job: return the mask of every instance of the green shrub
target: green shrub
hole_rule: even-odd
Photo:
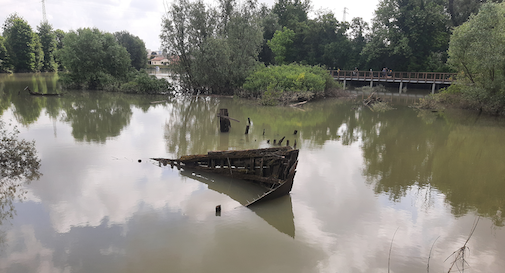
[[[143,70],[132,72],[128,77],[132,79],[125,83],[111,82],[102,89],[109,91],[115,92],[115,91],[128,93],[149,94],[156,94],[169,92],[173,90],[172,86],[169,82],[164,79],[159,79],[154,76],[149,74]]]
[[[273,90],[283,92],[287,91],[294,92],[304,92],[309,91],[317,93],[325,91],[334,86],[334,81],[325,68],[317,66],[307,66],[295,64],[288,65],[261,67],[257,69],[249,76],[243,86],[243,89],[255,95],[260,95],[269,90]]]

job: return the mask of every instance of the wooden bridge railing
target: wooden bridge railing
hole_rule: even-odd
[[[416,82],[443,83],[450,84],[456,77],[457,73],[449,73],[427,72],[387,72],[387,73],[380,71],[363,71],[341,70],[330,70],[331,75],[336,79],[361,80],[385,81],[392,82]]]

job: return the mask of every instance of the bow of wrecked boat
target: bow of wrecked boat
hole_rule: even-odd
[[[252,201],[248,202],[245,206],[250,206],[259,202],[270,200],[288,194],[292,188],[298,160],[299,150],[288,146],[245,150],[210,151],[206,154],[198,155],[189,155],[183,156],[178,159],[152,158],[161,164],[175,166],[179,169],[191,169],[214,173],[231,177],[250,181],[258,184],[266,189],[265,193]]]

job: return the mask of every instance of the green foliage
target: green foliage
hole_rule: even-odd
[[[63,40],[65,36],[65,32],[62,30],[58,29],[54,31],[56,42],[56,49],[54,55],[54,59],[58,66],[59,71],[60,70],[64,70],[64,69],[60,56],[59,52],[63,47]]]
[[[314,94],[321,93],[333,87],[334,80],[325,69],[317,66],[306,66],[295,64],[289,65],[260,67],[246,79],[243,87],[251,96],[262,96],[262,104],[269,105],[276,104],[279,99],[287,92],[303,93],[301,97],[312,97]]]
[[[134,79],[125,84],[122,84],[118,89],[113,91],[119,91],[127,93],[152,94],[166,93],[174,90],[169,82],[164,79],[157,79],[155,75],[150,75],[144,70],[140,70],[142,71],[134,72]]]
[[[38,33],[40,40],[41,47],[43,52],[43,57],[44,57],[42,66],[41,71],[50,72],[57,71],[57,64],[54,57],[57,46],[57,37],[50,24],[46,22],[42,22],[40,26],[37,27]]]
[[[186,0],[177,0],[170,8],[164,18],[161,38],[163,46],[169,54],[178,57],[178,61],[171,64],[171,68],[178,74],[181,85],[187,93],[205,92],[219,94],[232,93],[234,89],[241,86],[247,76],[257,63],[257,59],[262,43],[262,34],[261,21],[259,17],[259,12],[254,1],[247,1],[238,6],[234,0],[224,0],[220,2],[219,8],[207,7],[200,1],[190,2]]]
[[[87,89],[101,89],[115,80],[122,82],[126,80],[130,67],[130,60],[129,55],[125,48],[117,43],[116,39],[112,34],[103,32],[97,29],[82,28],[75,31],[71,31],[65,35],[63,42],[64,46],[59,53],[61,59],[65,68],[69,70],[69,74],[64,76],[63,82],[68,86],[69,82],[74,87],[83,87]]]
[[[267,41],[267,45],[269,46],[275,57],[275,63],[279,65],[284,65],[288,56],[292,57],[291,56],[291,46],[293,42],[295,35],[294,31],[284,27],[282,31],[278,30],[276,31],[271,40]]]
[[[445,88],[440,89],[439,93],[450,94],[461,94],[462,92],[462,86],[458,84],[453,84]]]
[[[387,102],[382,101],[378,101],[378,102],[373,103],[371,107],[375,113],[376,112],[383,113],[390,110],[393,110],[394,108],[390,106]]]
[[[382,0],[375,12],[370,40],[361,53],[366,57],[369,67],[379,69],[386,66],[401,71],[437,71],[445,61],[449,37],[449,17],[441,3],[436,0],[417,0],[413,1],[395,0]]]
[[[297,24],[301,22],[307,21],[308,17],[308,12],[310,8],[310,1],[292,0],[278,0],[275,4],[272,10],[276,14],[277,14],[279,19],[279,23],[282,27],[286,27],[290,29],[295,29]]]
[[[296,62],[311,65],[323,65],[334,68],[351,69],[364,63],[364,58],[359,55],[366,43],[364,35],[368,30],[368,24],[364,22],[361,18],[354,18],[351,24],[344,22],[339,22],[332,12],[318,12],[314,19],[308,19],[304,14],[304,9],[296,5],[303,5],[298,1],[293,2],[285,1],[281,1],[274,7],[273,12],[279,16],[279,23],[283,26],[283,30],[277,30],[275,35],[267,42],[269,46],[275,55],[276,63],[281,64]],[[303,15],[297,16],[293,14],[302,14]],[[297,13],[293,13],[297,9]]]
[[[44,58],[45,58],[44,53],[39,35],[37,33],[33,32],[32,33],[33,38],[32,40],[34,53],[35,57],[34,70],[35,72],[39,72],[43,68]]]
[[[5,44],[9,57],[10,66],[12,66],[15,72],[32,72],[37,71],[35,48],[36,45],[34,36],[31,28],[27,22],[16,14],[11,14],[6,20],[3,26],[3,35],[5,39]]]
[[[477,14],[482,4],[486,2],[486,1],[461,0],[451,0],[446,2],[445,3],[446,9],[450,16],[451,20],[453,26],[458,26],[462,24],[468,20],[471,14]],[[500,1],[491,1],[494,2],[502,2]]]
[[[487,3],[481,6],[480,12],[476,16],[471,16],[469,20],[460,26],[454,29],[450,42],[449,49],[449,63],[461,73],[458,77],[458,81],[461,85],[462,91],[464,95],[467,99],[476,103],[478,108],[485,108],[489,111],[499,114],[505,108],[505,46],[505,37],[503,34],[505,31],[505,3]]]
[[[147,55],[147,51],[145,47],[145,43],[137,36],[135,36],[126,31],[122,31],[114,33],[114,34],[119,44],[126,48],[126,49],[130,55],[131,62],[131,66],[132,66],[137,70],[147,67],[147,61],[146,57]]]
[[[261,52],[259,54],[259,61],[267,65],[274,63],[274,58],[273,53],[269,46],[266,42],[272,39],[276,31],[281,30],[281,27],[278,22],[278,16],[270,9],[264,5],[260,8],[260,18],[262,18],[261,24],[263,29],[263,43]]]
[[[304,57],[306,63],[312,65],[323,64],[329,67],[351,68],[356,66],[356,56],[358,56],[361,49],[354,51],[351,45],[352,41],[347,35],[350,25],[346,22],[339,22],[335,17],[333,13],[329,12],[319,14],[316,18],[306,21],[304,26],[298,34],[302,37],[303,44],[297,54],[299,56]],[[297,60],[297,62],[303,62],[303,60]]]
[[[1,36],[0,37],[0,73],[7,73],[12,72],[12,68],[10,63],[9,56],[7,50],[5,46],[5,38]]]

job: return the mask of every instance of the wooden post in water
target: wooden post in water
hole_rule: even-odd
[[[248,134],[250,126],[248,125],[246,125],[245,135],[246,134]]]
[[[226,109],[220,109],[219,115],[220,117],[220,132],[229,132],[229,128],[231,124],[229,119],[223,117],[223,116],[228,117],[228,110]]]
[[[285,136],[283,137],[279,140],[278,145],[282,145],[282,143],[285,138]]]

